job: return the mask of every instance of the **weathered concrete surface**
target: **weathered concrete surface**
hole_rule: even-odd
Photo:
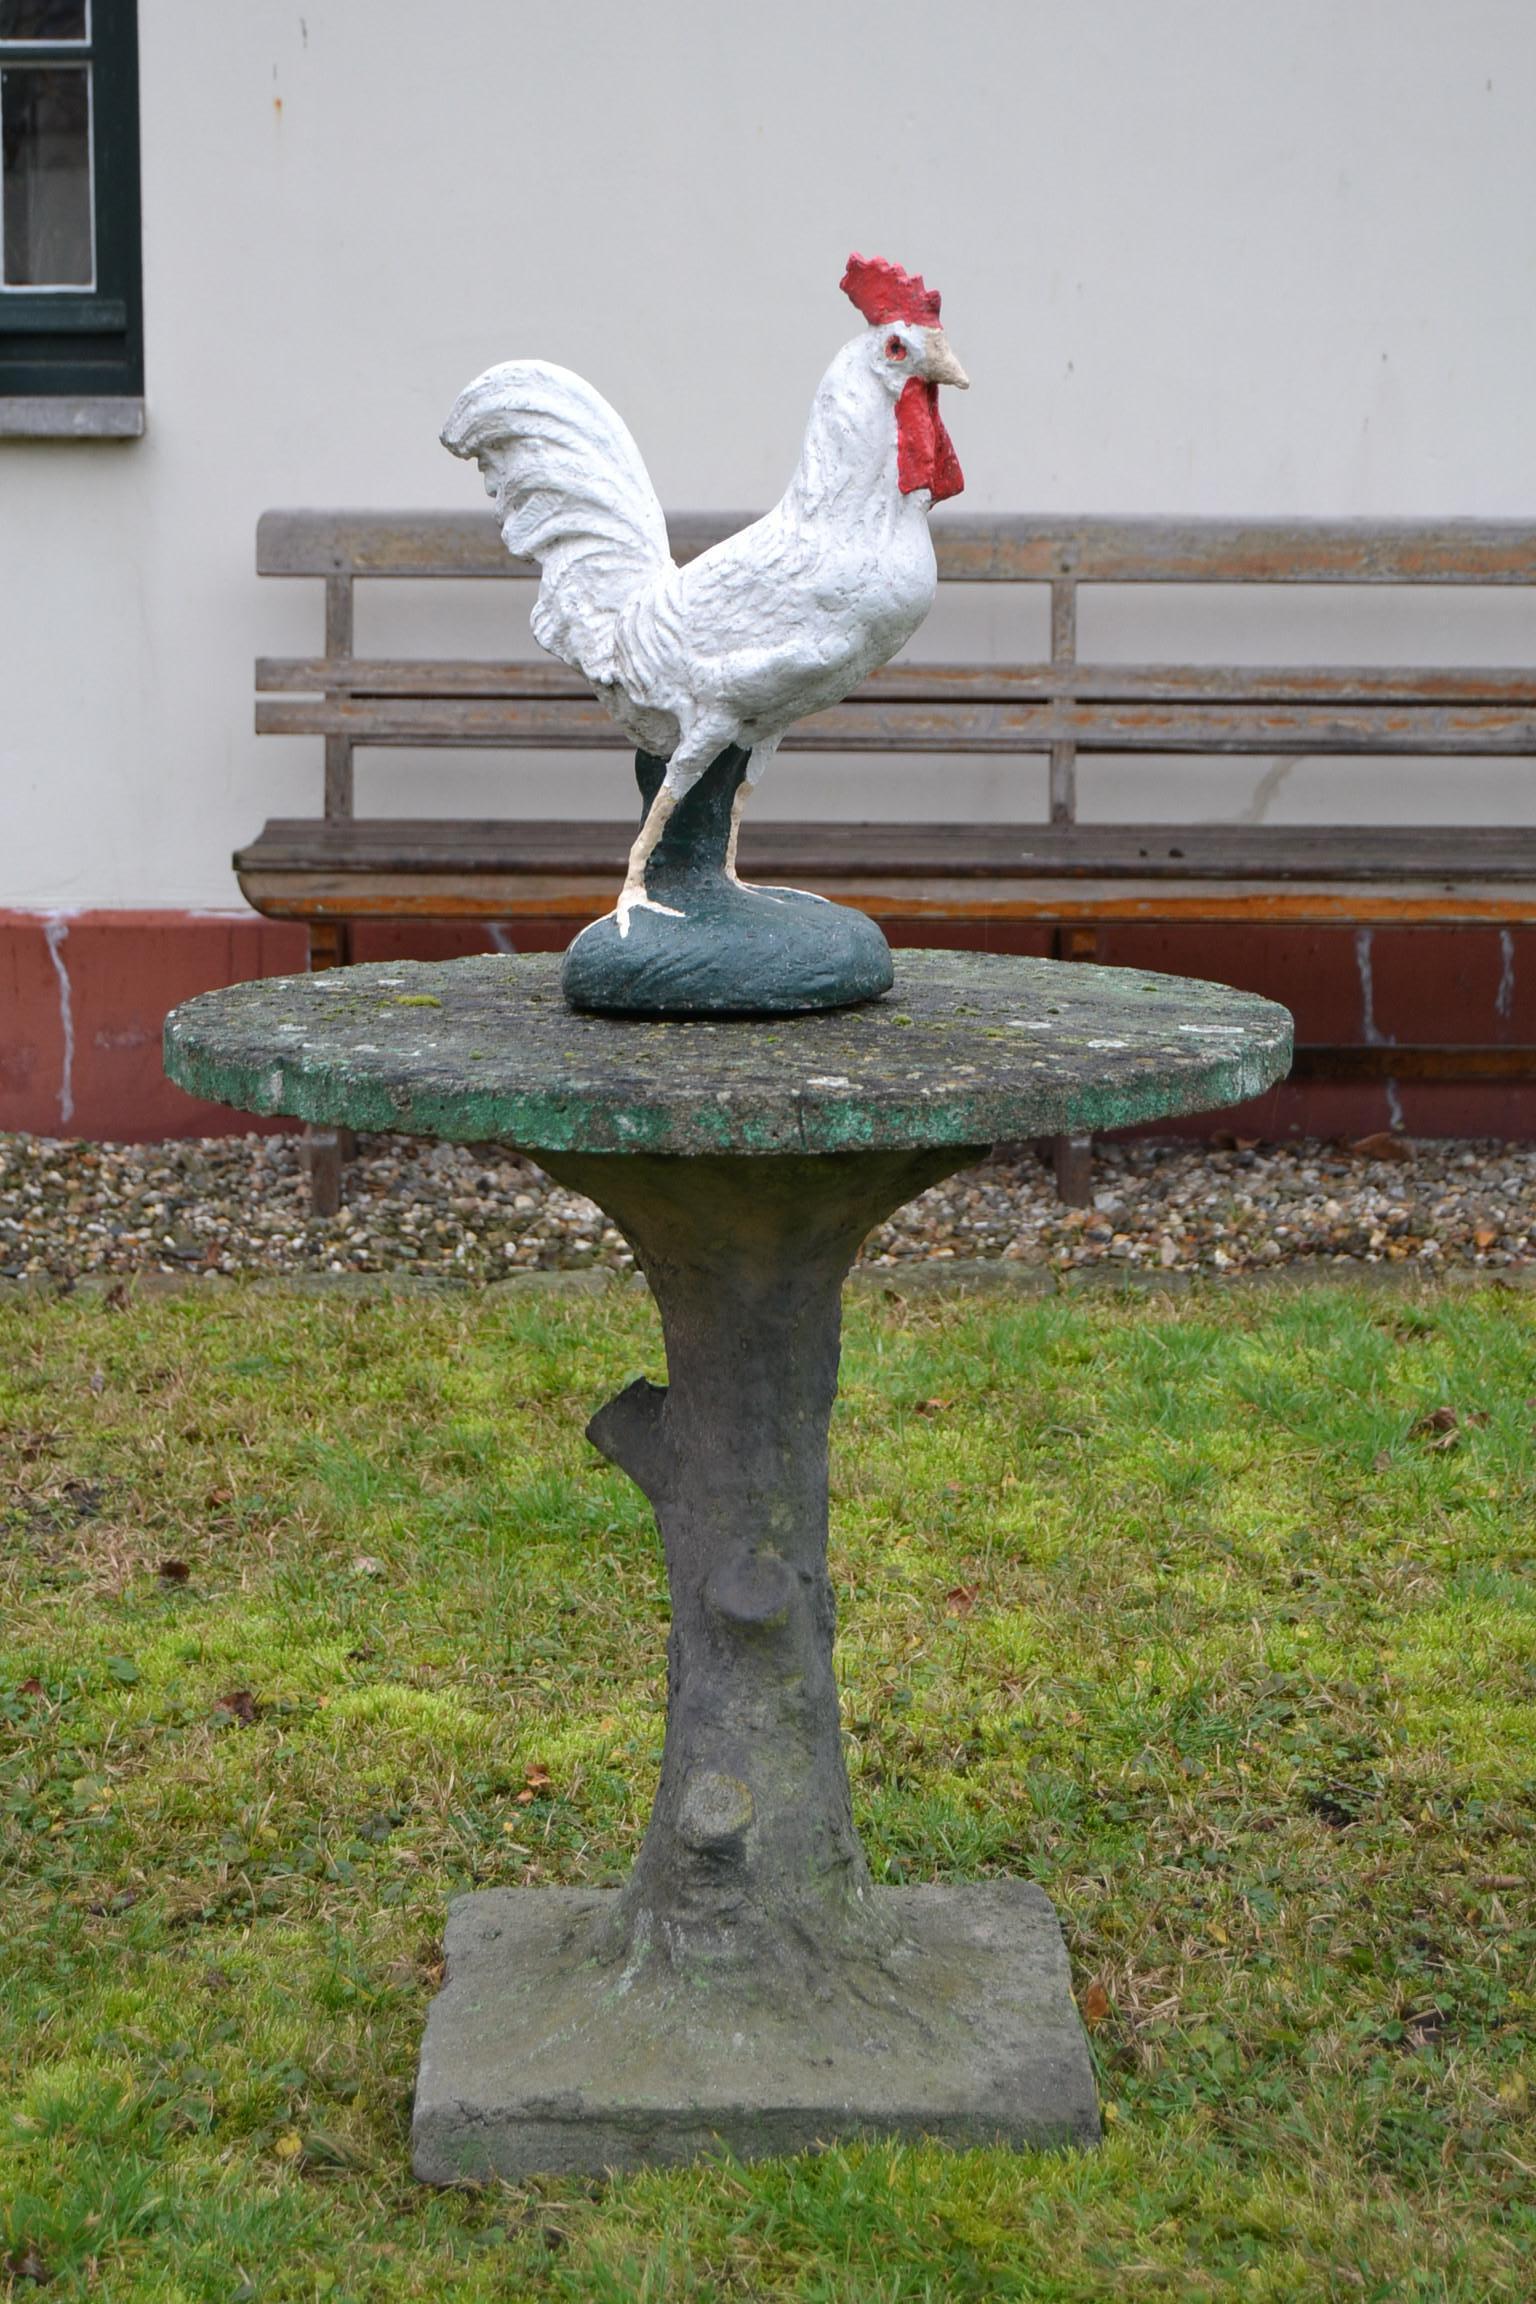
[[[503,1139],[533,1152],[775,1154],[957,1145],[1097,1130],[1240,1102],[1282,1078],[1291,1060],[1291,1017],[1276,1003],[1204,982],[1127,970],[970,952],[906,951],[896,954],[896,988],[885,1000],[805,1017],[653,1022],[573,1014],[561,999],[558,957],[489,955],[447,962],[370,965],[230,986],[186,1002],[166,1021],[165,1060],[169,1077],[193,1093],[262,1113],[286,1113],[318,1124],[396,1130],[461,1141]]]
[[[492,1890],[461,1898],[449,1912],[446,1983],[431,2009],[415,2097],[411,2150],[417,2176],[432,2183],[547,2174],[586,2174],[688,2160],[723,2146],[744,2159],[789,2152],[862,2131],[967,2146],[1051,2147],[1097,2141],[1099,2125],[1088,2049],[1073,2003],[1059,1924],[1043,1891],[1025,1882],[871,1891],[890,1949],[879,1989],[764,2005],[711,1978],[639,1978],[602,1956],[610,1891]]]

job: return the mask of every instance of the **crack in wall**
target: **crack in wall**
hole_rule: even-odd
[[[1373,929],[1361,928],[1355,932],[1354,948],[1361,995],[1361,1024],[1364,1041],[1371,1046],[1390,1046],[1395,1044],[1395,1035],[1383,1034],[1377,1025],[1374,1010]],[[1397,1081],[1389,1076],[1383,1083],[1390,1127],[1402,1133],[1406,1124]]]
[[[1373,930],[1367,927],[1355,931],[1354,948],[1361,993],[1361,1023],[1365,1042],[1372,1046],[1391,1045],[1393,1036],[1382,1034],[1376,1023],[1374,1012],[1373,947]]]
[[[58,1099],[60,1126],[67,1129],[74,1116],[73,1078],[75,1039],[71,983],[63,951],[69,932],[68,918],[60,914],[51,914],[44,923],[44,936],[50,959],[58,980],[62,1049],[62,1065]]]
[[[1279,792],[1286,778],[1305,756],[1301,755],[1282,755],[1275,758],[1259,779],[1244,806],[1233,820],[1238,823],[1256,825],[1266,823],[1268,807]]]
[[[1508,1020],[1512,1012],[1515,983],[1515,962],[1513,932],[1507,927],[1499,930],[1499,943],[1501,958],[1501,975],[1494,1002],[1496,1014],[1502,1019]]]

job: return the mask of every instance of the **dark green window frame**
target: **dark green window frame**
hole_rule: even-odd
[[[10,49],[0,42],[0,63],[90,63],[92,73],[92,135],[95,283],[89,290],[28,291],[0,287],[0,435],[131,436],[141,431],[144,377],[140,211],[140,169],[136,0],[92,0],[89,42]]]

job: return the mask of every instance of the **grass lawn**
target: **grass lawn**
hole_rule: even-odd
[[[644,1298],[349,1302],[240,1292],[139,1303],[13,1302],[0,1321],[0,2294],[183,2304],[316,2299],[804,2300],[804,2304],[1181,2297],[1528,2300],[1536,2287],[1536,1306],[1524,1295],[1275,1289],[1179,1299],[854,1304],[834,1446],[834,1562],[855,1809],[877,1877],[909,1881],[1007,1872],[1039,1879],[1061,1910],[1100,2074],[1106,2144],[1078,2158],[853,2146],[781,2163],[433,2195],[408,2178],[408,2097],[448,1896],[473,1884],[614,1882],[638,1843],[658,1761],[665,1592],[649,1509],[581,1438],[583,1418],[634,1372],[663,1372]]]

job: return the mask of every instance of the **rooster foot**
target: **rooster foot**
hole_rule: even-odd
[[[683,918],[684,914],[676,908],[667,906],[648,896],[643,889],[625,889],[619,897],[614,914],[621,939],[628,938],[631,915],[638,908],[674,918]]]
[[[815,892],[745,882],[734,869],[727,868],[724,875],[728,883],[743,894],[760,900],[783,904],[792,897],[802,901],[809,901],[827,904],[833,901]]]
[[[730,886],[747,896],[762,897],[771,901],[782,901],[782,897],[776,890],[745,882],[734,867],[727,866],[723,876]]]

